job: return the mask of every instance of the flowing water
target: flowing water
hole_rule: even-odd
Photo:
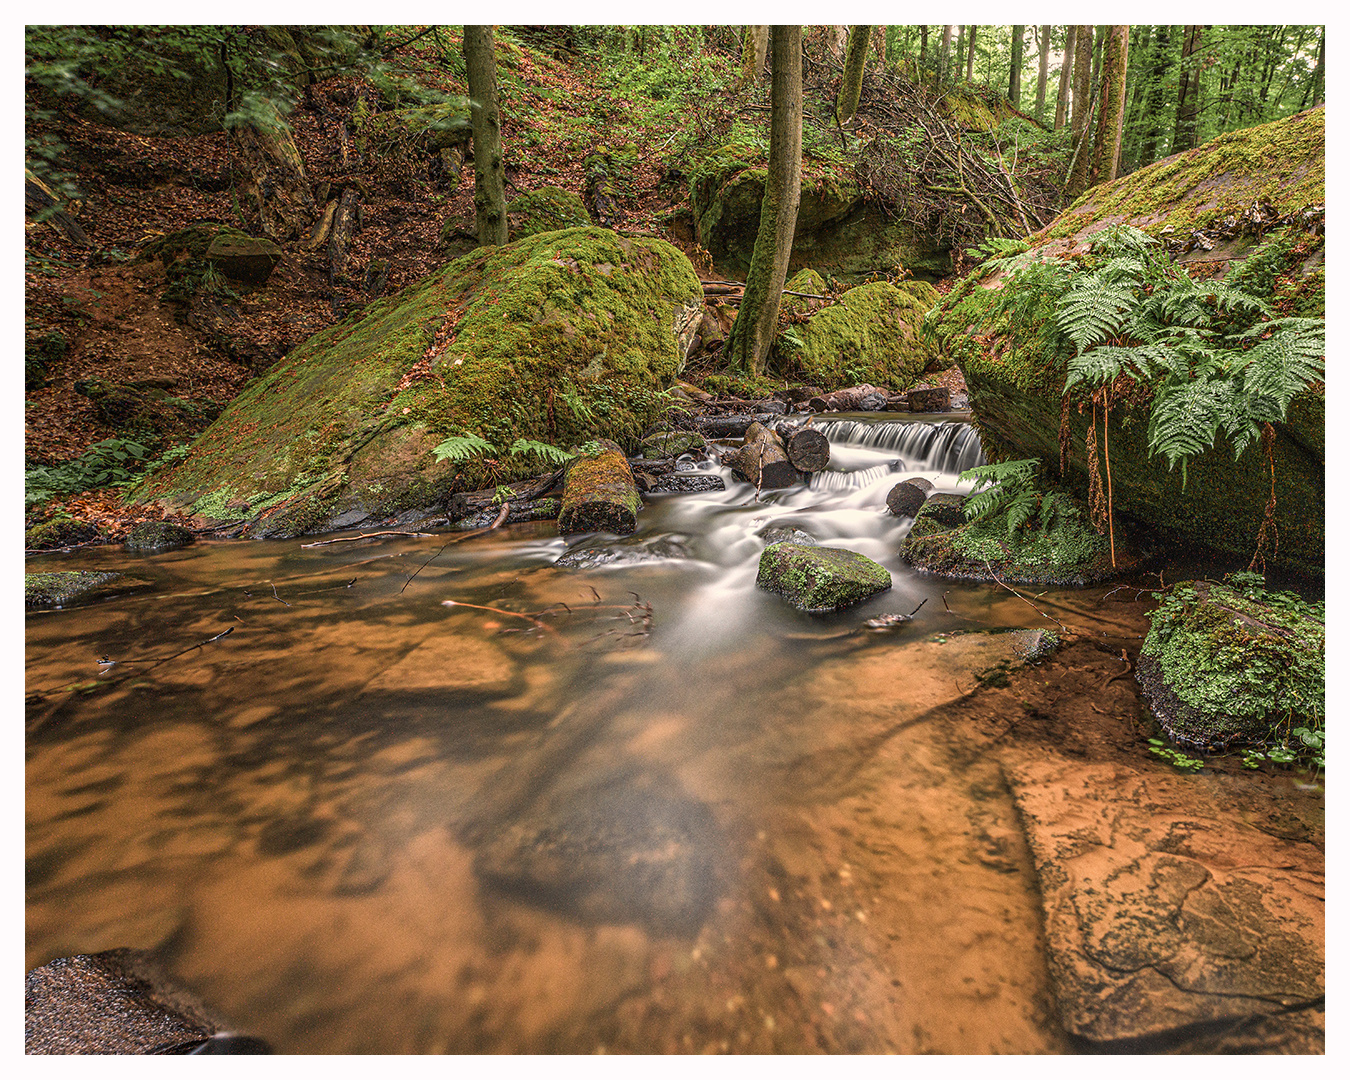
[[[931,635],[960,628],[1053,625],[1001,588],[917,576],[896,554],[910,521],[886,513],[885,494],[901,478],[924,475],[941,491],[959,491],[958,473],[982,460],[967,424],[831,421],[832,469],[800,487],[759,494],[716,465],[727,491],[653,497],[633,538],[559,538],[551,522],[519,525],[444,546],[455,534],[339,542],[205,542],[148,559],[97,549],[31,559],[29,569],[110,568],[153,580],[155,590],[27,619],[27,691],[81,685],[29,704],[27,751],[27,963],[123,946],[152,950],[173,975],[232,1022],[284,1052],[729,1051],[888,1050],[961,1053],[1063,1051],[1048,991],[1035,881],[999,769],[927,714],[973,688],[969,677],[924,652]],[[843,613],[813,618],[754,586],[763,529],[785,524],[874,558],[892,573],[893,589]],[[1050,594],[1086,624],[1120,633],[1089,591]],[[886,635],[861,629],[868,618],[920,611]]]

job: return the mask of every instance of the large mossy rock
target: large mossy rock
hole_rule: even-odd
[[[854,287],[840,295],[838,303],[816,309],[805,324],[791,326],[778,335],[774,346],[786,373],[795,380],[818,385],[857,385],[865,383],[903,389],[914,383],[936,356],[932,348],[919,337],[919,327],[932,304],[921,298],[925,295],[908,282],[898,286],[884,280]],[[793,280],[805,285],[808,271]]]
[[[1084,586],[1107,580],[1138,561],[1121,550],[1117,551],[1117,566],[1112,565],[1109,542],[1086,525],[1080,514],[1059,518],[1051,529],[1042,531],[1033,525],[1008,533],[1006,515],[966,522],[963,514],[953,514],[950,502],[941,495],[932,497],[918,508],[915,520],[901,548],[901,557],[918,570],[953,579],[988,581],[999,579],[1012,583]]]
[[[1318,214],[1306,221],[1299,212],[1325,199],[1323,109],[1231,134],[1091,190],[1033,240],[1022,262],[1078,257],[1095,233],[1114,224],[1130,224],[1168,242],[1195,238],[1198,245],[1179,260],[1204,258],[1206,276],[1244,265],[1243,288],[1267,299],[1277,312],[1315,317],[1323,314],[1322,234]],[[986,451],[993,460],[1039,458],[1057,472],[1065,367],[1050,351],[1052,310],[1029,312],[1015,334],[1008,314],[995,312],[995,302],[1010,273],[977,270],[956,284],[927,322],[937,347],[960,365],[969,388],[970,405]],[[1113,409],[1107,438],[1115,512],[1163,530],[1184,542],[1250,558],[1271,492],[1269,468],[1259,449],[1249,449],[1237,460],[1225,439],[1189,462],[1185,476],[1148,452],[1146,412]],[[1314,385],[1292,400],[1286,422],[1275,425],[1274,460],[1278,552],[1270,564],[1321,575],[1324,561],[1324,388]],[[1070,432],[1069,483],[1078,495],[1087,497],[1086,437],[1093,410],[1066,413]],[[1224,239],[1259,198],[1278,216],[1293,215],[1294,222],[1260,240]]]
[[[851,179],[829,177],[803,181],[789,270],[793,273],[808,266],[848,282],[859,282],[874,274],[891,275],[907,270],[914,276],[936,281],[950,272],[950,252],[936,239],[922,235],[904,223],[890,221],[882,208],[864,200],[865,190]],[[742,276],[747,272],[758,228],[767,169],[754,163],[755,150],[731,145],[712,155],[691,184],[691,203],[699,242],[726,272]]]
[[[592,219],[579,195],[556,186],[548,186],[518,196],[507,207],[509,234],[512,240],[522,239],[543,232],[592,225]]]
[[[1321,728],[1325,711],[1325,613],[1323,604],[1311,604],[1288,592],[1269,592],[1240,580],[1254,575],[1234,575],[1232,585],[1195,580],[1170,587],[1151,616],[1151,627],[1139,654],[1138,677],[1157,721],[1175,742],[1204,750],[1218,750],[1233,744],[1261,744],[1282,739],[1294,727]]]
[[[756,582],[759,587],[782,596],[797,608],[813,615],[840,610],[858,603],[891,587],[891,574],[879,564],[856,552],[788,541],[769,544],[761,555]]]
[[[113,572],[103,571],[48,571],[25,574],[25,605],[30,609],[65,608],[84,602],[88,602],[151,588],[151,582]]]
[[[293,536],[322,529],[339,516],[356,511],[385,515],[436,504],[451,490],[473,490],[538,471],[531,457],[506,453],[518,437],[565,446],[607,436],[630,449],[658,414],[661,392],[680,372],[702,309],[702,289],[688,258],[670,244],[654,239],[621,237],[606,229],[582,228],[541,234],[501,247],[477,250],[391,298],[384,299],[308,340],[249,386],[199,439],[176,469],[153,476],[130,493],[129,502],[157,501],[203,518],[240,522],[252,536]],[[432,450],[448,437],[476,434],[498,448],[496,476],[479,459],[438,461]]]

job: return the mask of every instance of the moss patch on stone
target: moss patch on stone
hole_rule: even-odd
[[[193,533],[181,525],[164,521],[140,522],[131,528],[125,543],[128,550],[143,554],[152,554],[177,549],[193,542],[195,538]]]
[[[822,614],[851,606],[891,587],[891,576],[886,569],[867,557],[851,551],[786,541],[767,545],[760,559],[756,583],[758,587],[781,595],[797,608],[812,614]]]
[[[902,389],[914,384],[934,356],[933,352],[917,331],[928,308],[910,292],[885,281],[855,287],[841,294],[840,302],[817,311],[804,325],[791,326],[776,338],[775,350],[783,376],[818,385],[854,385],[865,383]]]
[[[592,220],[580,196],[556,186],[547,186],[519,196],[506,206],[511,240],[523,239],[540,233],[591,225]]]
[[[1162,593],[1139,657],[1138,676],[1157,720],[1175,742],[1204,750],[1218,750],[1233,744],[1265,744],[1285,741],[1294,727],[1323,728],[1325,712],[1325,611],[1323,603],[1310,603],[1288,592],[1268,592],[1249,581],[1257,575],[1233,575],[1228,584],[1201,581],[1181,582]]]
[[[676,331],[701,312],[702,289],[688,258],[663,240],[621,237],[606,229],[580,228],[536,235],[502,247],[476,250],[397,295],[383,299],[309,339],[248,387],[195,443],[186,458],[162,478],[152,476],[129,493],[128,502],[160,501],[204,517],[251,521],[250,532],[269,528],[258,516],[284,518],[283,536],[317,528],[337,513],[358,507],[389,514],[432,503],[450,490],[472,490],[532,474],[538,467],[527,455],[505,455],[518,437],[564,446],[603,436],[631,446],[661,412],[661,393],[684,361]],[[500,449],[494,460],[436,461],[432,451],[444,438],[473,433]]]
[[[151,588],[150,582],[113,572],[67,571],[51,571],[25,574],[25,606],[30,609],[63,608],[76,604]]]

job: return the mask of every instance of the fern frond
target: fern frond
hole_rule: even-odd
[[[1202,379],[1173,386],[1155,398],[1149,421],[1148,444],[1150,454],[1165,456],[1171,471],[1179,461],[1182,465],[1183,489],[1186,481],[1186,461],[1212,447],[1222,421],[1228,416],[1234,391],[1232,384],[1226,381]]]
[[[562,464],[570,460],[572,455],[550,444],[530,439],[518,438],[513,443],[508,451],[508,455],[525,454],[532,454],[549,464]]]
[[[1125,320],[1125,315],[1134,305],[1135,299],[1132,286],[1125,284],[1107,282],[1095,273],[1079,276],[1061,299],[1056,320],[1058,326],[1080,351],[1103,342],[1117,333]]]
[[[1093,254],[1102,255],[1108,258],[1124,253],[1132,254],[1142,258],[1151,254],[1150,249],[1158,247],[1160,242],[1142,231],[1132,226],[1121,224],[1104,229],[1093,237],[1090,249]]]
[[[463,461],[479,455],[495,453],[495,447],[483,438],[475,434],[460,436],[451,436],[432,449],[438,463],[445,460]]]

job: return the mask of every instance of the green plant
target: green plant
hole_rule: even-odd
[[[463,436],[451,436],[432,449],[438,463],[446,460],[457,461],[466,461],[474,457],[495,452],[495,446],[476,434],[471,433]]]
[[[129,439],[109,438],[91,446],[79,457],[58,466],[37,466],[25,471],[25,508],[45,502],[53,498],[131,481],[144,465],[148,447]]]
[[[1197,771],[1204,766],[1204,760],[1192,757],[1171,746],[1164,740],[1151,737],[1148,741],[1150,745],[1150,751],[1182,771]]]
[[[963,508],[967,521],[990,521],[997,516],[1004,516],[1008,540],[1013,539],[1019,529],[1035,520],[1042,534],[1048,532],[1056,523],[1078,515],[1078,510],[1068,497],[1058,492],[1037,490],[1036,479],[1041,465],[1036,458],[980,466],[963,472],[959,478],[963,481],[975,481],[975,486]]]
[[[531,454],[541,459],[547,464],[562,464],[571,459],[572,455],[550,444],[525,438],[517,438],[508,451],[508,456],[519,454]]]

